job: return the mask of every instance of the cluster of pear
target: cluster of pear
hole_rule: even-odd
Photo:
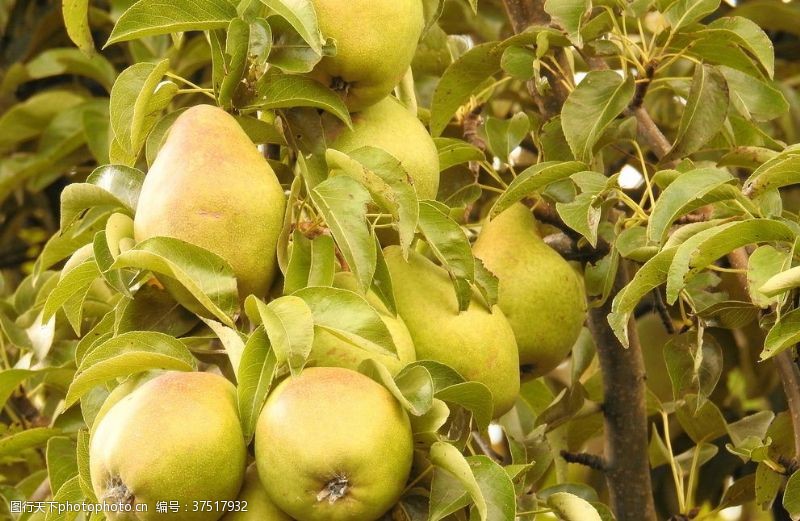
[[[432,360],[447,364],[468,380],[484,383],[492,394],[495,419],[513,408],[519,392],[521,363],[533,376],[547,373],[566,357],[584,323],[585,301],[580,276],[538,237],[533,216],[519,203],[485,224],[473,251],[500,280],[498,304],[489,309],[476,291],[467,310],[460,313],[448,272],[419,253],[389,246],[383,252],[392,279],[398,315],[393,314],[373,292],[364,296],[385,322],[396,347],[397,357],[372,354],[323,331],[316,331],[308,366],[300,375],[286,378],[271,391],[256,423],[253,459],[249,457],[238,413],[236,387],[216,374],[167,372],[122,384],[110,395],[94,422],[90,443],[91,478],[98,498],[111,504],[148,504],[147,514],[109,514],[110,519],[177,519],[216,521],[237,497],[249,511],[226,513],[226,520],[376,520],[402,496],[413,460],[413,439],[408,415],[388,390],[355,370],[367,358],[377,359],[395,375],[412,360]],[[237,279],[240,298],[267,295],[277,275],[276,250],[286,208],[286,196],[271,168],[232,116],[218,108],[203,104],[186,110],[176,119],[144,182],[133,223],[136,241],[166,235],[213,251],[230,265]],[[435,199],[440,181],[437,148],[420,120],[389,93],[407,71],[423,26],[422,2],[415,0],[313,0],[322,33],[336,40],[337,55],[324,57],[310,75],[340,92],[352,114],[353,128],[324,115],[325,145],[346,153],[367,146],[384,149],[400,161],[421,199]],[[196,301],[172,279],[158,278],[183,305],[196,310]],[[354,276],[343,271],[335,276],[334,286],[359,292]],[[155,511],[159,501],[168,502],[166,514]],[[380,34],[365,30],[369,26],[385,28]]]

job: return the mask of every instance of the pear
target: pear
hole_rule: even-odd
[[[326,115],[323,119],[327,146],[346,153],[365,146],[369,146],[383,149],[397,159],[410,177],[420,199],[436,199],[439,183],[439,163],[437,149],[431,137],[421,122],[412,114],[394,97],[389,96],[369,108],[352,116],[353,130],[349,129],[337,119]]]
[[[208,105],[198,105],[188,109],[175,120],[145,179],[138,202],[134,223],[134,237],[139,241],[156,236],[169,236],[203,247],[217,254],[229,263],[237,277],[239,293],[242,298],[250,294],[265,295],[275,277],[277,240],[282,226],[286,197],[272,169],[232,116],[221,109]]]
[[[423,3],[419,0],[313,0],[321,35],[336,40],[336,53],[332,56],[324,56],[309,75],[338,92],[342,97],[351,112],[359,111],[379,101],[392,91],[409,68],[424,26]]]
[[[255,454],[260,478],[269,496],[280,509],[299,521],[373,521],[379,518],[398,501],[409,475],[413,456],[413,441],[409,418],[401,406],[388,390],[363,374],[344,368],[311,368],[304,370],[299,376],[287,378],[271,392],[257,422],[255,437]]]
[[[396,348],[397,356],[383,355],[370,352],[355,346],[321,329],[315,331],[314,341],[309,360],[309,365],[325,367],[342,367],[357,370],[361,362],[369,358],[375,359],[387,367],[394,376],[407,364],[416,360],[414,345],[409,332],[402,319],[398,316],[393,315],[374,292],[370,291],[365,297],[369,303],[378,311],[382,320],[389,330]],[[340,272],[335,275],[334,282],[335,287],[352,291],[360,294],[357,281],[351,272]]]
[[[383,252],[391,275],[397,308],[412,335],[418,359],[430,359],[446,364],[460,373],[465,379],[484,383],[493,394],[494,417],[499,417],[513,407],[520,388],[519,362],[517,348],[511,326],[499,307],[487,308],[475,293],[467,310],[460,313],[453,286],[446,271],[418,253],[410,252],[408,261],[404,260],[399,246],[389,246]]]
[[[208,373],[171,371],[150,380],[123,397],[107,411],[98,424],[90,439],[90,469],[92,486],[99,500],[110,505],[129,504],[134,512],[106,513],[111,520],[142,520],[171,519],[171,514],[156,513],[156,501],[178,501],[182,510],[179,518],[183,521],[214,521],[221,516],[222,511],[193,511],[193,501],[226,501],[235,499],[241,487],[246,463],[246,450],[237,410],[235,386],[221,376]],[[138,504],[147,504],[147,512],[135,512]]]
[[[484,224],[472,251],[499,280],[498,303],[510,322],[518,345],[520,362],[525,375],[539,376],[548,373],[564,360],[580,334],[586,316],[586,298],[581,278],[568,262],[546,244],[536,232],[536,222],[527,207],[519,202]]]
[[[222,517],[220,521],[294,521],[276,506],[269,497],[260,480],[256,465],[252,463],[247,469],[245,474],[244,483],[237,499],[241,510],[235,511],[231,510]]]

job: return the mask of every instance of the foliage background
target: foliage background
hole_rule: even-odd
[[[760,362],[761,355],[791,354],[798,337],[794,316],[798,276],[792,272],[798,231],[800,157],[794,147],[800,132],[799,8],[796,2],[751,0],[736,6],[710,1],[561,2],[543,7],[535,2],[481,2],[425,1],[429,26],[412,65],[420,116],[436,135],[443,169],[438,208],[473,238],[480,219],[492,209],[527,196],[537,201],[536,216],[549,226],[551,244],[584,268],[590,297],[603,320],[610,310],[614,332],[592,319],[566,370],[526,384],[516,415],[502,422],[508,439],[485,451],[462,438],[448,442],[506,465],[521,513],[546,507],[548,494],[560,489],[613,507],[618,519],[650,518],[648,500],[627,505],[609,500],[614,474],[566,463],[602,453],[603,411],[598,356],[622,334],[629,315],[662,314],[682,335],[671,343],[660,371],[670,376],[676,400],[648,393],[649,458],[658,516],[713,516],[725,507],[743,504],[742,519],[800,513],[800,481],[784,385],[792,396],[793,363]],[[110,209],[125,209],[124,190],[112,201],[95,190],[99,176],[136,180],[135,166],[145,171],[176,109],[213,101],[237,114],[254,141],[261,143],[286,188],[291,185],[298,152],[310,152],[291,138],[297,115],[321,108],[347,119],[346,111],[326,89],[293,80],[318,58],[289,21],[271,15],[266,26],[249,26],[245,40],[231,37],[237,7],[221,8],[216,20],[153,29],[143,20],[116,24],[133,1],[92,2],[85,14],[80,1],[0,0],[0,324],[4,370],[0,375],[2,495],[6,500],[42,495],[42,483],[60,497],[80,497],[84,427],[109,390],[84,388],[79,406],[62,412],[59,405],[75,384],[84,335],[126,296],[115,290],[87,300],[89,278],[51,298],[64,259],[104,228]],[[176,330],[164,331],[192,349],[190,365],[216,363],[231,371],[223,351],[245,341],[223,325],[229,310],[221,309],[218,323],[204,329],[194,317],[175,316]],[[462,519],[483,502],[478,516],[500,520],[509,506],[497,491],[507,485],[490,462],[475,484],[449,483],[467,499],[454,515],[433,497],[440,513]],[[398,518],[426,519],[429,486],[405,497]],[[237,14],[247,20],[292,3],[242,1]],[[575,83],[589,70],[605,88],[587,92],[590,109],[583,105]],[[646,174],[648,183],[627,189],[614,176],[629,165]],[[271,71],[294,87],[281,97],[264,80],[266,48]],[[673,223],[687,229],[677,236],[694,247],[671,251],[665,235]],[[435,462],[443,484],[451,455],[439,446]],[[104,267],[104,279],[113,289],[127,272]],[[159,328],[134,312],[133,333]],[[635,372],[611,376],[633,389]],[[627,291],[615,299],[619,287],[643,264]],[[42,315],[58,311],[55,327],[43,327]],[[176,2],[173,20],[190,20],[181,3]],[[698,244],[715,254],[701,259],[693,254]],[[769,279],[774,287],[770,296],[756,289]],[[313,178],[317,164],[300,167],[304,176]],[[532,22],[542,26],[510,41]],[[596,133],[585,134],[586,121],[598,122]],[[143,114],[123,111],[140,100]],[[624,81],[604,68],[626,70]],[[234,56],[249,56],[238,70]],[[98,165],[124,165],[95,172]],[[661,130],[647,133],[648,120]],[[406,398],[423,400],[416,389]],[[686,257],[683,273],[675,259]]]

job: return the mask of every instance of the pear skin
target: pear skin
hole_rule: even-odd
[[[252,293],[263,298],[274,279],[277,264],[276,247],[283,220],[286,197],[272,169],[232,116],[221,109],[208,105],[198,105],[188,109],[177,118],[145,179],[139,199],[134,222],[134,234],[137,242],[155,236],[174,237],[212,251],[227,261],[235,272],[241,299]]]
[[[236,511],[230,511],[221,518],[220,521],[293,521],[292,518],[278,508],[269,497],[260,480],[257,469],[256,464],[251,464],[246,471],[243,485],[241,490],[237,499],[246,510]]]
[[[495,305],[490,312],[475,293],[467,310],[460,313],[453,286],[446,271],[418,253],[410,251],[408,263],[404,260],[399,246],[389,246],[383,252],[391,275],[397,308],[412,335],[418,359],[434,360],[450,366],[468,380],[482,382],[492,391],[494,408],[493,417],[498,417],[512,408],[519,393],[520,381],[518,352],[512,328],[500,308]]]
[[[373,521],[378,519],[398,501],[409,475],[413,457],[413,439],[408,416],[399,403],[386,388],[362,374],[348,369],[311,367],[295,377],[288,377],[271,392],[257,422],[255,437],[255,454],[260,478],[269,496],[279,508],[294,518],[303,521]]]
[[[92,485],[99,500],[109,504],[147,504],[147,512],[129,513],[106,513],[110,520],[138,520],[145,521],[174,519],[174,514],[156,512],[156,501],[177,501],[188,509],[180,514],[181,521],[214,521],[222,515],[217,511],[192,511],[193,501],[226,501],[235,499],[241,487],[246,463],[246,450],[237,410],[235,387],[223,377],[209,373],[172,371],[150,380],[120,399],[101,419],[90,439],[90,469]]]
[[[395,97],[389,96],[374,105],[357,114],[352,114],[353,130],[349,129],[337,119],[325,115],[324,121],[327,146],[346,153],[365,146],[369,146],[383,149],[397,159],[411,178],[419,199],[436,199],[439,183],[439,166],[438,153],[434,142],[422,123],[412,114]]]
[[[313,0],[319,26],[323,36],[336,40],[336,53],[332,56],[324,56],[309,75],[338,92],[342,97],[351,112],[357,112],[377,102],[389,94],[400,81],[410,65],[424,26],[423,3],[419,0]]]
[[[369,358],[374,359],[385,365],[394,376],[407,364],[416,360],[415,350],[409,331],[400,317],[392,315],[376,295],[370,291],[365,297],[368,301],[378,312],[382,320],[389,330],[397,350],[397,356],[382,355],[370,352],[355,346],[321,329],[315,331],[314,341],[308,365],[323,367],[340,367],[356,370],[363,361]],[[335,287],[352,291],[361,294],[354,276],[349,272],[340,272],[335,275],[334,282]]]
[[[586,299],[582,280],[573,268],[538,236],[535,220],[526,206],[518,202],[484,225],[473,247],[473,252],[499,280],[498,305],[504,312],[513,329],[519,350],[519,357],[525,375],[538,376],[548,373],[565,359],[578,337],[586,317]]]

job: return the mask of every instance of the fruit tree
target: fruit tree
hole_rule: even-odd
[[[704,521],[800,519],[800,59],[800,1],[782,0],[0,0],[0,518],[16,521]]]

